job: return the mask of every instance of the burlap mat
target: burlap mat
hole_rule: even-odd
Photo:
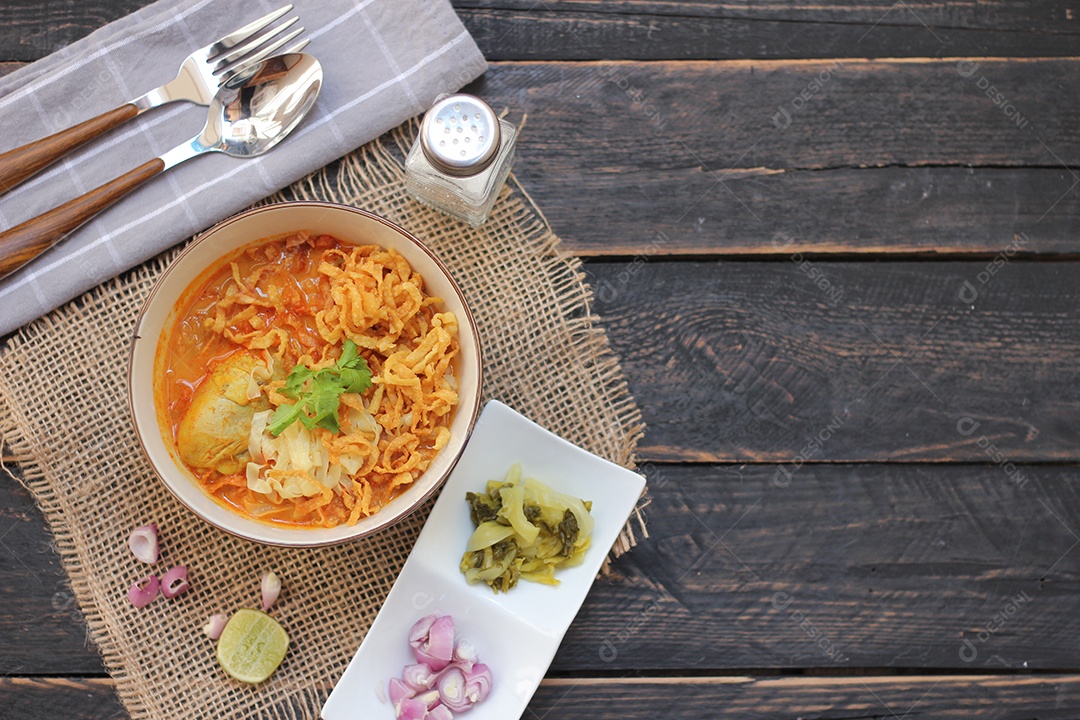
[[[264,547],[235,539],[207,525],[174,500],[155,477],[137,445],[126,405],[126,363],[133,327],[141,302],[175,251],[94,290],[18,332],[0,358],[0,432],[53,531],[71,586],[124,704],[134,719],[318,718],[319,708],[359,645],[410,550],[430,505],[381,534],[334,548],[292,550]],[[416,203],[404,194],[401,160],[416,124],[388,135],[290,188],[283,197],[339,201],[380,213],[420,236],[446,263],[465,292],[478,323],[485,353],[484,400],[497,397],[556,433],[619,464],[629,466],[643,425],[604,333],[589,310],[589,292],[577,260],[558,250],[558,239],[519,190],[505,189],[490,221],[478,232]],[[283,579],[284,591],[272,613],[292,635],[292,646],[282,666],[268,682],[254,688],[228,679],[214,659],[214,644],[200,632],[209,614],[257,606],[259,576],[272,568]],[[195,589],[170,602],[162,599],[139,611],[126,602],[128,584],[147,573],[125,546],[129,530],[151,521],[161,526],[165,555],[158,568],[187,564]],[[635,539],[629,525],[614,552],[632,547]]]

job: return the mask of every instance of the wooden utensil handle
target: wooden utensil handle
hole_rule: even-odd
[[[0,194],[5,193],[36,173],[90,140],[99,136],[137,115],[138,111],[134,104],[129,103],[42,139],[14,149],[0,155]]]
[[[57,243],[74,230],[133,190],[164,170],[165,164],[159,157],[154,159],[95,189],[60,206],[0,234],[0,278],[14,271]]]

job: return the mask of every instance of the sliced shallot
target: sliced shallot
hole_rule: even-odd
[[[424,703],[426,708],[429,710],[440,703],[440,693],[436,690],[432,690],[419,694],[415,695],[414,699],[418,700]]]
[[[427,639],[431,628],[438,616],[435,614],[431,614],[420,619],[413,625],[410,631],[409,641],[410,647],[415,650],[423,645]]]
[[[426,664],[434,671],[440,671],[449,664],[453,654],[454,644],[454,625],[451,616],[441,616],[428,623],[429,616],[417,622],[410,634],[410,644],[418,662]],[[426,633],[422,630],[426,626]]]
[[[428,710],[424,702],[411,698],[404,698],[400,703],[395,705],[395,713],[398,720],[423,720],[427,714]]]
[[[478,660],[478,652],[471,642],[465,639],[459,639],[454,650],[452,661],[466,671],[471,670],[473,666]]]
[[[462,670],[455,666],[450,666],[439,675],[437,683],[438,693],[441,702],[453,712],[462,712],[470,708],[472,704],[466,693],[466,679]]]
[[[389,695],[397,720],[453,720],[455,714],[467,711],[475,704],[488,697],[492,689],[492,675],[488,666],[480,662],[477,650],[468,640],[458,639],[455,645],[455,629],[452,617],[433,614],[419,619],[410,630],[409,644],[418,662],[403,667],[402,677],[389,680]]]
[[[128,545],[134,556],[140,561],[147,564],[154,564],[159,559],[159,550],[158,531],[155,523],[138,527],[132,531],[128,539]]]
[[[425,720],[453,720],[454,715],[445,705],[439,704],[434,707],[429,709],[427,715],[425,716]]]
[[[465,695],[471,703],[477,703],[482,701],[490,694],[492,687],[492,675],[488,666],[482,663],[476,663],[471,670],[465,673]]]
[[[402,679],[406,685],[416,692],[419,692],[431,689],[435,685],[436,675],[427,665],[421,663],[405,666],[402,672]]]
[[[212,615],[209,619],[207,623],[203,628],[203,632],[212,639],[217,640],[221,635],[228,621],[228,616],[220,613]]]
[[[132,605],[138,608],[142,608],[150,604],[156,597],[159,591],[160,582],[156,576],[151,574],[135,583],[129,588],[127,596]]]
[[[391,704],[398,708],[402,700],[412,698],[415,694],[413,690],[406,685],[403,681],[397,678],[392,678],[389,682],[388,689],[388,693]]]
[[[277,599],[281,590],[281,585],[280,581],[274,572],[270,571],[263,576],[260,586],[261,592],[261,601],[263,610],[267,612]]]
[[[184,566],[176,566],[165,572],[161,578],[161,592],[164,597],[171,599],[186,591],[191,587],[187,577],[187,568]]]

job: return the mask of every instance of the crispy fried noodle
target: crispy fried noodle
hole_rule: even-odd
[[[425,295],[423,279],[398,252],[372,245],[354,246],[325,235],[298,234],[253,245],[191,289],[187,308],[169,335],[164,388],[168,416],[180,457],[218,501],[249,516],[273,522],[320,527],[353,524],[377,511],[420,476],[450,439],[449,423],[459,397],[453,368],[458,349],[458,320],[452,312],[441,310],[442,299]]]

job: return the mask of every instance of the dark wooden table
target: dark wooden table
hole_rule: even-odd
[[[471,90],[528,118],[516,172],[570,249],[586,258],[597,306],[649,426],[639,456],[650,479],[649,538],[596,584],[526,715],[533,718],[1051,718],[1080,717],[1080,252],[1080,4],[1037,0],[952,5],[921,0],[874,0],[845,6],[670,0],[457,0],[456,5],[493,67]],[[97,720],[124,716],[71,598],[41,516],[16,481],[0,479],[0,717]],[[145,0],[5,0],[0,9],[0,58],[6,71],[33,60],[144,4]]]

